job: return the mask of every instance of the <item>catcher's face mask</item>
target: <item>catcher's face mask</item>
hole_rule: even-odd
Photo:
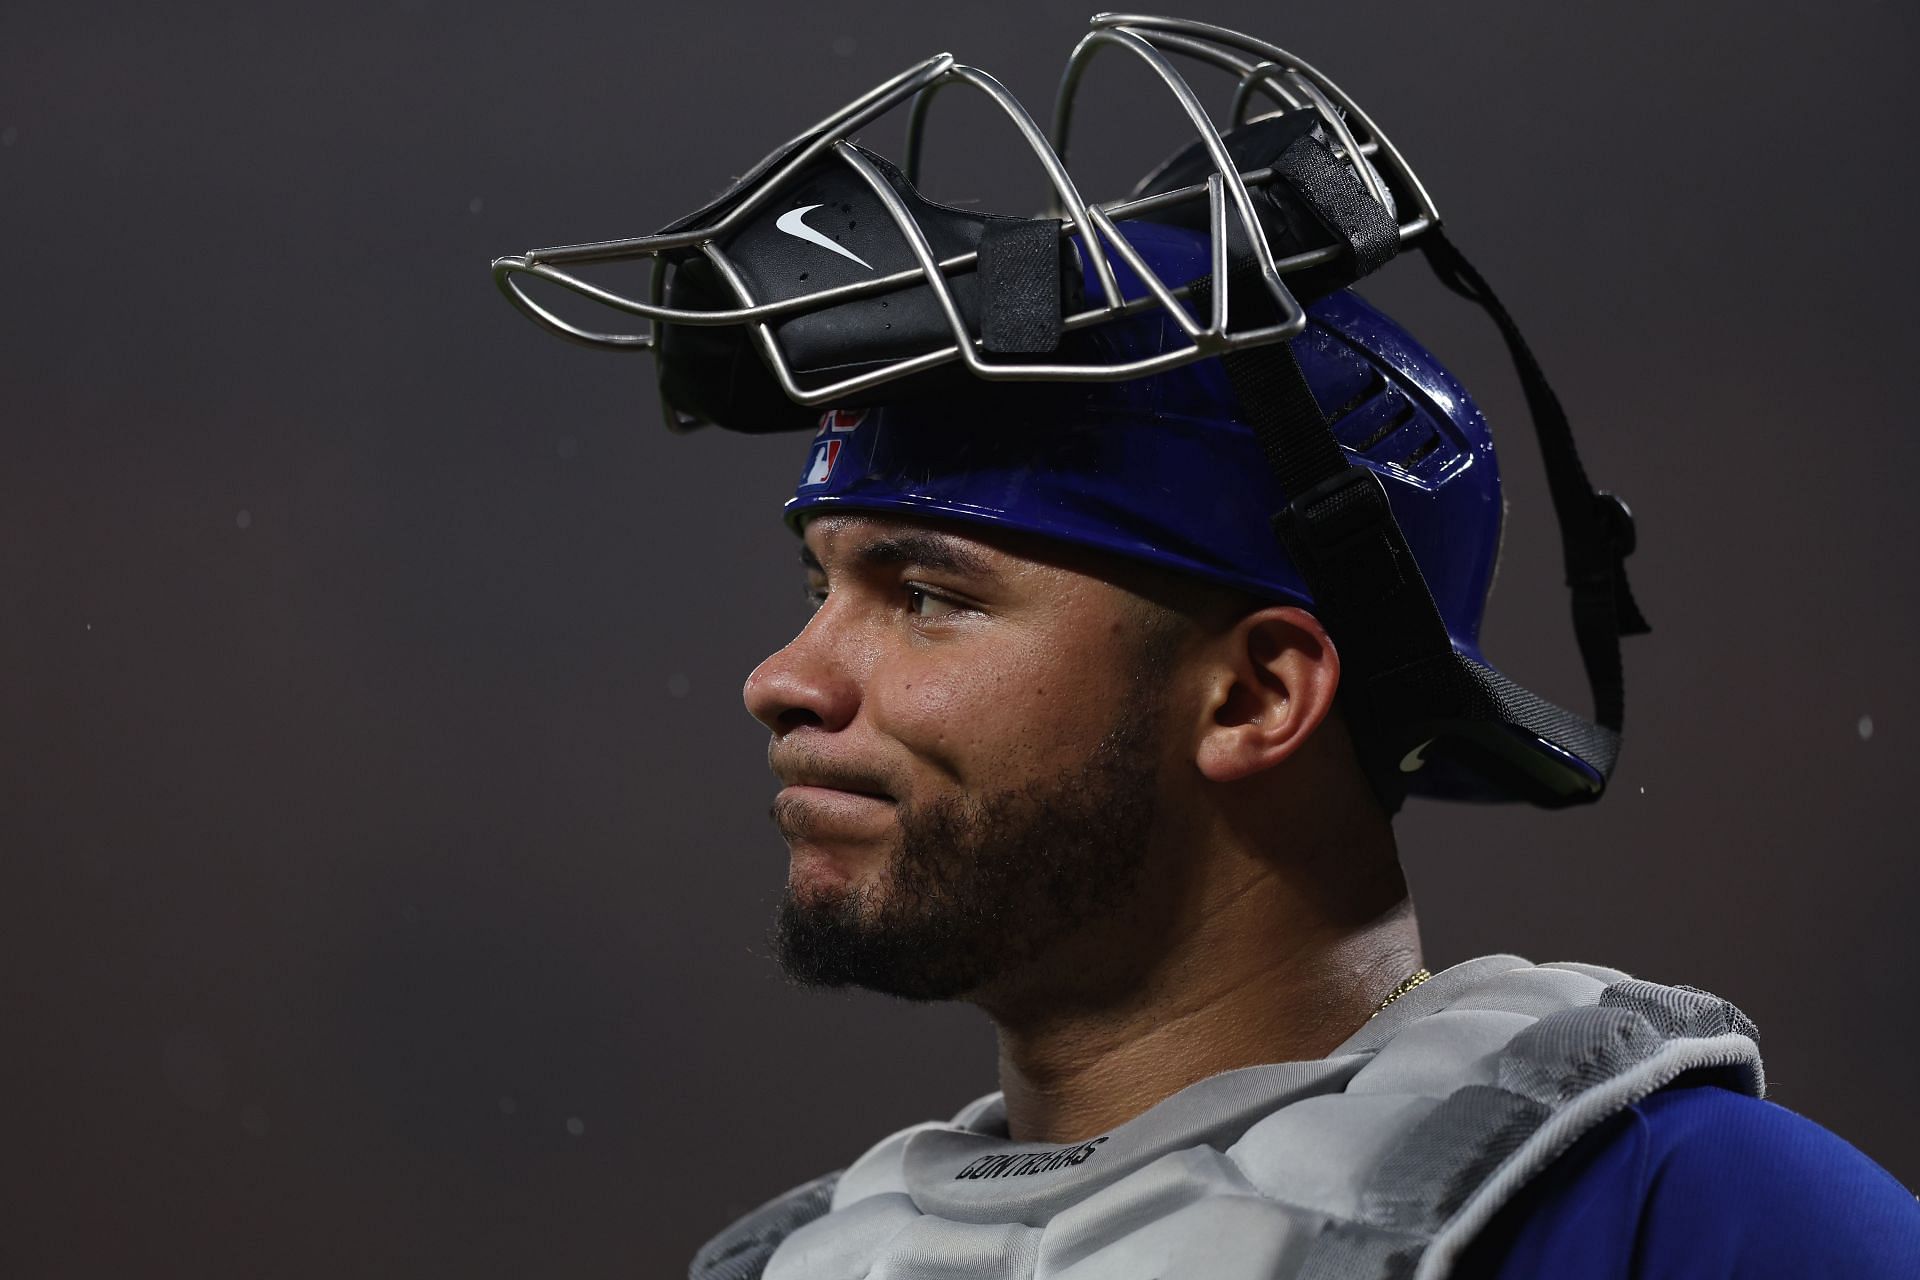
[[[1306,323],[1298,283],[1322,294],[1380,265],[1439,218],[1400,154],[1338,87],[1296,57],[1239,34],[1195,22],[1102,15],[1071,56],[1055,110],[1051,142],[1020,103],[989,74],[941,54],[888,81],[774,151],[718,199],[653,236],[541,250],[496,260],[495,275],[510,299],[543,325],[587,345],[658,351],[669,423],[684,429],[708,421],[746,432],[810,426],[809,406],[860,406],[919,391],[886,386],[940,369],[988,381],[1131,380],[1206,357],[1298,335]],[[1125,201],[1089,205],[1064,161],[1077,87],[1090,58],[1115,49],[1144,61],[1194,128],[1195,142],[1147,176]],[[1040,219],[987,215],[935,204],[914,190],[926,117],[938,93],[955,86],[983,94],[1015,124],[1052,186],[1053,210]],[[590,333],[537,304],[521,284],[532,275],[653,323],[642,333]],[[1170,322],[1184,339],[1153,356],[1116,359],[1073,336],[1149,310]],[[1205,250],[1172,278],[1151,268],[1117,224],[1133,218],[1199,229]],[[1218,131],[1168,54],[1187,54],[1236,75],[1235,128]],[[654,288],[644,300],[591,285],[571,270],[584,264],[651,258]],[[911,104],[904,169],[847,140],[879,116]],[[1211,275],[1205,307],[1193,306],[1194,280]],[[1249,125],[1238,121],[1254,105],[1278,107]],[[1354,212],[1347,226],[1321,210]],[[1247,268],[1229,281],[1230,260]]]
[[[511,302],[544,326],[591,347],[654,351],[669,426],[820,431],[790,514],[833,503],[985,521],[1093,545],[1314,607],[1341,649],[1345,705],[1376,788],[1391,809],[1406,792],[1560,805],[1598,797],[1617,757],[1621,705],[1618,636],[1645,629],[1624,583],[1632,526],[1622,504],[1588,486],[1558,403],[1498,299],[1442,235],[1433,202],[1391,142],[1337,85],[1287,51],[1233,31],[1181,19],[1101,14],[1069,58],[1048,134],[992,76],[940,54],[881,85],[776,150],[714,202],[653,235],[500,257],[494,275]],[[1547,456],[1598,722],[1566,712],[1514,685],[1480,657],[1476,633],[1500,533],[1500,497],[1486,425],[1451,375],[1399,328],[1343,291],[1411,245],[1422,248],[1447,285],[1488,307],[1515,354]],[[1065,162],[1077,89],[1090,58],[1112,49],[1143,62],[1195,138],[1118,200],[1088,201]],[[1049,180],[1053,202],[1043,218],[983,214],[931,202],[915,189],[927,112],[942,89],[977,91],[1010,119]],[[595,332],[556,315],[528,291],[536,278],[645,321],[637,332]],[[1216,127],[1174,58],[1225,71],[1235,85],[1227,125]],[[850,136],[896,107],[910,112],[901,166],[853,143]],[[635,258],[652,263],[648,296],[630,297],[583,278],[583,267]]]

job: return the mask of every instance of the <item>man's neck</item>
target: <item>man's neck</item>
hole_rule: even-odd
[[[1421,961],[1417,920],[1391,851],[1386,859],[1354,858],[1346,866],[1373,865],[1377,870],[1366,877],[1341,876],[1338,889],[1281,874],[1270,867],[1241,862],[1210,883],[1190,887],[1171,927],[1159,935],[1152,962],[1129,981],[1095,1000],[985,1003],[1000,1032],[1000,1078],[1012,1138],[1053,1144],[1084,1140],[1130,1120],[1188,1085],[1225,1071],[1258,1064],[1321,1058],[1356,1031]]]

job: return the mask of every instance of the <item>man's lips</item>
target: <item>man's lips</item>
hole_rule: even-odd
[[[882,836],[891,824],[897,801],[878,774],[848,762],[798,750],[777,741],[769,753],[769,764],[784,786],[773,802],[771,815],[790,846],[850,840],[862,843]]]
[[[779,795],[797,799],[834,801],[839,799],[856,800],[889,805],[896,803],[892,797],[884,793],[833,785],[803,782],[795,782],[783,787]]]
[[[790,848],[851,840],[862,843],[881,836],[891,825],[895,803],[890,797],[835,787],[801,783],[785,786],[774,799],[770,814]]]
[[[875,811],[893,807],[895,802],[888,796],[840,788],[796,783],[783,788],[775,798],[776,819],[784,811],[803,810],[810,816],[870,817]]]
[[[871,772],[846,763],[799,755],[770,752],[769,765],[789,792],[833,792],[891,803],[894,797],[881,778]]]

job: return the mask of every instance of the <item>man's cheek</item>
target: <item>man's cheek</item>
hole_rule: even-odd
[[[902,678],[871,701],[875,726],[919,755],[941,759],[979,747],[989,735],[994,700],[978,691],[955,683],[949,676],[937,673],[916,678]]]
[[[1025,755],[1032,765],[1079,753],[1109,721],[1101,700],[1099,655],[1044,651],[1029,644],[1010,652],[965,645],[940,646],[910,668],[877,675],[868,690],[868,709],[876,728],[949,773],[974,773]]]

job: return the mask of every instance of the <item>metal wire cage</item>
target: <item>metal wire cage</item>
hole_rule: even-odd
[[[1224,136],[1247,122],[1263,99],[1273,111],[1313,111],[1323,144],[1395,226],[1402,246],[1440,223],[1430,196],[1393,144],[1348,95],[1305,61],[1273,45],[1228,29],[1188,19],[1101,13],[1067,59],[1048,134],[992,75],[940,53],[878,86],[790,140],[712,204],[656,235],[531,250],[494,260],[494,279],[508,300],[536,322],[573,342],[607,350],[659,350],[664,328],[742,326],[782,392],[799,406],[832,406],[891,382],[955,363],[983,381],[1124,381],[1301,333],[1307,318],[1285,277],[1332,262],[1350,248],[1339,241],[1277,257],[1254,195],[1282,178],[1273,165],[1241,171]],[[1046,173],[1062,252],[1085,265],[1085,303],[1060,319],[1069,334],[1158,309],[1178,332],[1158,353],[1102,359],[1096,347],[1018,359],[992,352],[969,324],[952,281],[977,269],[979,250],[940,256],[896,185],[850,136],[897,107],[909,108],[903,174],[908,185],[919,177],[928,114],[939,91],[958,84],[981,93],[1012,122]],[[739,230],[764,219],[797,174],[837,161],[873,194],[909,251],[911,266],[779,298],[758,292],[724,245]],[[1113,48],[1145,62],[1191,127],[1204,158],[1201,181],[1103,203],[1088,203],[1067,167],[1068,137],[1083,76],[1094,56]],[[801,372],[780,339],[778,326],[800,315],[921,285],[932,290],[946,329],[922,349],[862,365],[853,373]],[[1126,219],[1152,219],[1203,201],[1212,272],[1201,280],[1167,281],[1155,272],[1117,224]],[[563,319],[529,295],[523,278],[531,276],[648,323],[639,332],[599,332]],[[1172,57],[1195,60],[1235,78],[1229,121],[1224,130],[1212,120]],[[732,306],[671,305],[673,274],[698,259],[722,282]],[[649,296],[630,297],[574,274],[580,266],[651,259]],[[1259,288],[1267,305],[1236,310],[1229,280]],[[680,431],[705,421],[662,396],[667,423]],[[1142,287],[1125,292],[1115,270],[1116,259]]]

